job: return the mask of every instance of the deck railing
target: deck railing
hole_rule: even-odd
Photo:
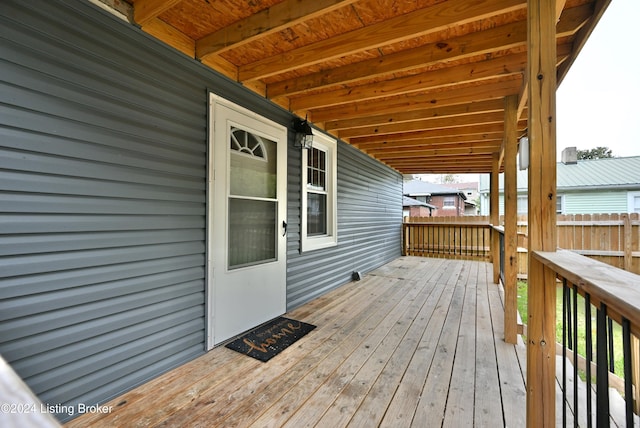
[[[534,252],[533,257],[553,271],[562,283],[562,337],[556,339],[562,346],[562,374],[561,383],[563,407],[559,409],[564,427],[569,423],[574,426],[634,426],[634,420],[638,423],[637,411],[634,407],[634,391],[637,399],[639,392],[634,390],[634,377],[638,378],[638,365],[632,362],[638,358],[638,343],[636,338],[640,335],[640,276],[619,269],[566,250],[554,252]],[[615,370],[613,362],[616,357],[613,344],[613,332],[622,337],[623,373],[616,373],[625,379],[621,383],[622,395],[610,391],[612,374]],[[624,411],[617,412],[615,403],[624,397]],[[595,316],[595,338],[593,334],[592,316]],[[584,359],[578,356],[578,350],[585,355]],[[544,286],[556,287],[556,282]],[[533,381],[546,382],[542,378]],[[540,385],[534,385],[531,389],[535,389]]]
[[[491,225],[481,222],[475,223],[468,222],[464,223],[458,222],[454,223],[442,222],[405,222],[403,226],[403,245],[404,255],[436,257],[481,260],[490,260],[490,241]]]

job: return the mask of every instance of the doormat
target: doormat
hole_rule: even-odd
[[[314,329],[316,326],[302,322],[282,317],[279,317],[249,332],[225,345],[226,347],[264,362],[268,361],[275,356]]]

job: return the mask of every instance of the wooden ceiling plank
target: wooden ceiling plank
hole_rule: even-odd
[[[375,153],[367,152],[368,154],[373,155],[378,159],[386,162],[394,160],[412,158],[440,157],[451,156],[474,156],[482,154],[493,154],[498,148],[494,145],[489,147],[475,148],[462,147],[454,149],[440,150],[419,150],[399,152],[379,153]]]
[[[488,165],[490,171],[493,155],[487,156],[480,156],[469,159],[468,157],[454,157],[441,159],[439,158],[418,158],[413,160],[386,162],[385,163],[396,169],[406,171],[410,169],[414,171],[418,170],[421,173],[428,173],[432,171],[442,171],[446,172],[453,168],[457,168],[459,164],[463,169],[478,168],[485,169]]]
[[[397,113],[389,115],[376,115],[350,119],[341,119],[325,122],[325,130],[330,131],[350,128],[365,127],[386,124],[408,122],[416,120],[423,120],[431,118],[450,117],[485,112],[494,112],[503,110],[503,103],[499,100],[489,100],[464,104],[431,108]]]
[[[380,135],[363,137],[351,139],[350,143],[359,147],[364,143],[381,142],[392,142],[406,140],[413,140],[429,138],[437,138],[449,136],[456,136],[473,135],[499,132],[503,132],[503,123],[494,123],[490,124],[474,125],[448,129],[444,129],[399,133],[391,135]]]
[[[269,97],[289,96],[320,88],[353,82],[361,79],[381,76],[431,65],[444,61],[458,60],[478,55],[517,47],[526,45],[526,22],[522,21],[504,25],[480,32],[473,33],[450,39],[445,42],[437,42],[392,54],[296,78],[289,79],[267,85],[267,92]],[[558,25],[558,36],[562,37],[573,34],[589,18],[589,4],[565,10]]]
[[[458,60],[499,50],[513,48],[526,45],[526,23],[516,22],[481,32],[458,37],[442,42],[433,43],[387,55],[300,77],[273,83],[268,85],[269,97],[289,96],[324,87],[347,84],[365,78],[375,77],[412,70],[446,61]]]
[[[396,43],[428,34],[432,34],[454,26],[476,21],[484,18],[525,8],[527,3],[522,0],[479,0],[473,3],[466,0],[452,0],[407,14],[398,16],[385,21],[333,37],[249,64],[240,67],[240,81],[254,80],[309,66],[355,53]]]
[[[500,99],[508,95],[517,94],[520,90],[522,79],[521,74],[504,78],[484,81],[483,84],[470,87],[454,88],[443,91],[434,91],[423,93],[405,95],[350,104],[342,106],[331,107],[315,110],[310,110],[310,119],[314,122],[325,122],[331,120],[362,117],[371,115],[399,113],[405,111],[424,109],[429,106],[433,107],[460,104],[485,100]]]
[[[143,27],[156,17],[180,3],[183,0],[137,0],[134,4],[134,20],[142,27]]]
[[[305,95],[297,97],[291,99],[291,109],[295,111],[300,109],[324,107],[371,99],[427,90],[435,88],[487,79],[499,75],[506,75],[518,73],[523,73],[526,66],[527,57],[526,53],[508,55],[496,58],[408,76],[400,78],[358,86],[345,88],[313,95]]]
[[[494,123],[500,123],[503,119],[503,112],[497,112],[483,113],[461,116],[448,117],[400,123],[370,127],[348,129],[338,132],[339,138],[348,138],[375,135],[396,134],[394,133],[428,130],[433,129],[452,128],[479,124]]]
[[[368,152],[375,151],[414,149],[416,147],[428,146],[430,148],[448,148],[457,146],[461,144],[477,144],[479,145],[500,143],[503,137],[502,131],[488,133],[470,134],[459,136],[446,136],[430,138],[426,138],[378,142],[363,142],[356,144],[352,144],[360,149]]]
[[[212,33],[201,38],[196,43],[196,54],[198,58],[203,58],[213,54],[217,55],[227,51],[252,42],[260,38],[283,30],[287,28],[318,17],[337,9],[350,5],[359,0],[316,0],[312,1],[286,0]]]

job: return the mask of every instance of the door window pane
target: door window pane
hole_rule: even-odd
[[[276,236],[277,230],[277,202],[229,198],[228,264],[230,269],[242,267],[276,260],[277,248]]]
[[[277,173],[277,144],[273,141],[238,128],[231,128],[230,147],[231,151],[230,168],[230,195],[266,198],[276,198]]]

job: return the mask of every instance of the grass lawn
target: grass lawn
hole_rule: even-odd
[[[623,357],[622,332],[622,327],[614,321],[613,326],[614,348],[615,374],[620,377],[623,377],[623,366],[624,362]],[[582,296],[578,296],[577,302],[578,306],[578,353],[584,357],[586,356],[586,341],[585,339],[586,335],[584,299]],[[562,343],[562,323],[563,319],[562,312],[562,304],[563,298],[562,287],[557,287],[556,312],[556,338],[557,342]],[[527,283],[519,280],[518,285],[518,309],[525,324],[527,317]],[[591,310],[592,344],[593,359],[595,360],[596,356],[596,308],[592,306]],[[595,383],[595,375],[593,380]]]

